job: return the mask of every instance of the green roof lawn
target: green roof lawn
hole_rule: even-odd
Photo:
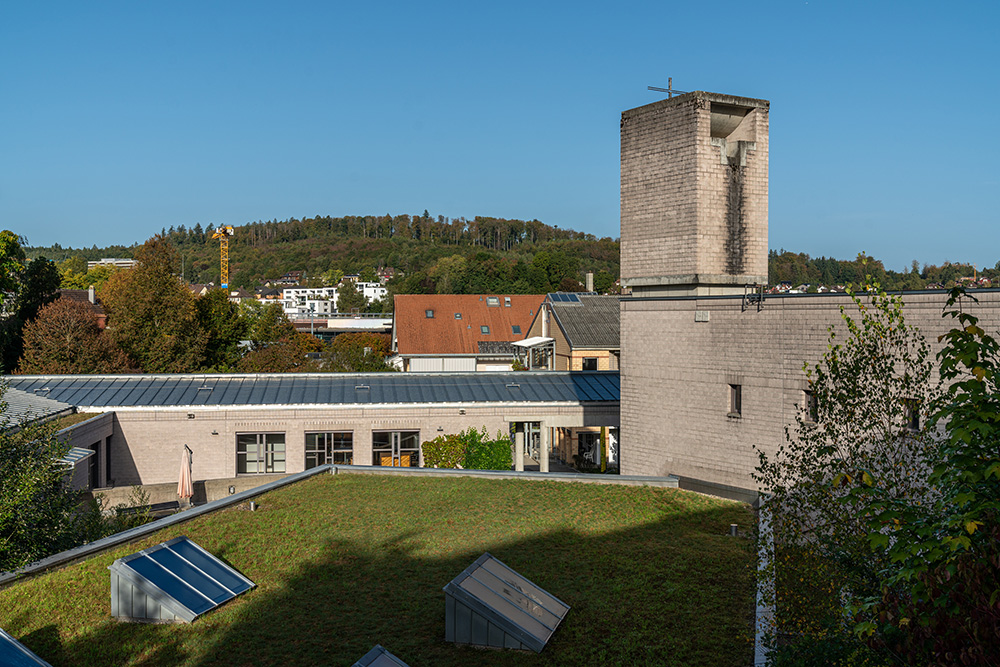
[[[0,591],[0,626],[55,666],[64,665],[350,665],[379,643],[413,667],[425,665],[746,665],[751,661],[752,551],[747,540],[727,537],[730,522],[746,529],[753,517],[744,505],[665,488],[549,482],[350,474],[317,476],[260,497],[257,513],[234,507],[163,530],[144,540]],[[184,534],[255,581],[257,588],[187,624],[133,624],[110,618],[109,566],[114,559]],[[486,550],[572,607],[541,654],[459,646],[445,642],[444,586]]]

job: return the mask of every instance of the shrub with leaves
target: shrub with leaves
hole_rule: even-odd
[[[856,490],[877,488],[882,497],[914,502],[929,499],[927,459],[935,437],[926,417],[938,394],[929,347],[918,330],[904,321],[902,300],[872,287],[865,294],[851,294],[857,311],[840,310],[847,336],[830,327],[828,351],[817,365],[804,367],[810,394],[804,394],[794,427],[787,427],[785,441],[773,456],[758,449],[759,463],[754,475],[762,494],[769,494],[777,556],[764,584],[776,591],[778,632],[813,636],[850,635],[851,626],[843,616],[843,607],[878,594],[889,555],[872,552],[868,535],[878,512],[871,505],[871,497]]]
[[[490,439],[485,426],[478,430],[470,428],[457,434],[443,435],[422,444],[424,467],[459,468],[487,470],[509,470],[512,465],[511,442],[508,436],[503,435],[498,431],[495,439]]]
[[[872,618],[860,624],[858,629],[908,664],[965,665],[1000,665],[1000,343],[980,326],[978,319],[964,309],[965,302],[976,300],[959,288],[952,291],[945,314],[959,324],[939,339],[945,344],[939,355],[941,378],[949,386],[931,421],[946,434],[933,456],[929,483],[935,491],[931,503],[917,504],[877,492],[875,506],[881,511],[870,531],[869,540],[892,565],[884,570],[885,583],[878,601],[868,607]]]
[[[478,432],[471,428],[462,435],[466,438],[467,446],[465,467],[470,469],[487,470],[510,470],[513,462],[510,437],[498,431],[495,438],[490,439],[485,427]]]
[[[441,468],[459,468],[464,466],[466,451],[466,442],[458,435],[450,434],[436,437],[432,440],[425,442],[421,445],[424,467]]]

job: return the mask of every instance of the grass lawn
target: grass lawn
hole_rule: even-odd
[[[234,507],[167,529],[142,541],[0,591],[0,626],[53,665],[351,665],[378,642],[413,667],[428,665],[746,665],[751,661],[752,553],[749,541],[726,536],[730,522],[747,529],[752,516],[745,506],[673,489],[533,481],[350,475],[320,475],[260,497],[257,513]],[[108,567],[114,559],[167,540],[184,534],[255,581],[257,588],[188,624],[127,624],[111,619]],[[542,654],[472,648],[445,643],[444,586],[486,550],[572,607]]]

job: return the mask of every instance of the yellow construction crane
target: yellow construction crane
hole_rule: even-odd
[[[220,240],[221,244],[221,287],[228,290],[229,276],[229,266],[228,249],[229,237],[234,235],[234,230],[232,226],[220,226],[213,234],[211,238]]]

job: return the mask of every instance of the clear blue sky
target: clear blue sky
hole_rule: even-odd
[[[0,226],[24,234],[32,245],[86,246],[141,242],[164,227],[306,216],[429,212],[451,217],[483,215],[531,219],[611,237],[619,236],[619,121],[621,111],[661,99],[647,85],[703,90],[771,99],[770,247],[849,259],[863,250],[898,270],[911,262],[967,261],[990,267],[1000,260],[996,128],[1000,97],[1000,2],[606,2],[424,2],[130,2],[8,3],[0,28]]]

